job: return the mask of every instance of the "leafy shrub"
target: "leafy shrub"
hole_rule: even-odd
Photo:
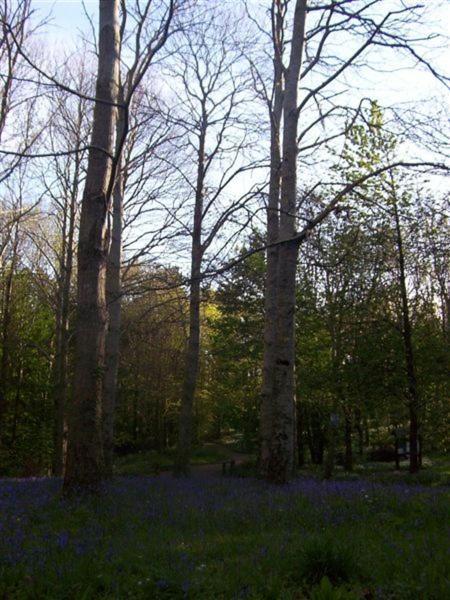
[[[330,538],[326,537],[314,537],[308,540],[303,547],[302,552],[299,573],[300,579],[311,584],[319,584],[325,577],[333,584],[349,581],[354,578],[359,570],[356,563],[356,560],[351,550],[346,546],[333,542]]]
[[[323,577],[319,585],[313,587],[311,591],[310,598],[312,600],[358,600],[358,596],[354,593],[349,591],[342,587],[334,587],[330,581],[327,577]]]

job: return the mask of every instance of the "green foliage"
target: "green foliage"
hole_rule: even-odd
[[[383,111],[377,101],[371,100],[368,110],[364,108],[361,121],[353,125],[349,130],[341,156],[339,164],[335,167],[337,171],[344,171],[347,180],[353,182],[368,174],[372,173],[389,161],[398,145],[398,141],[395,136],[387,131],[384,125],[384,118]],[[358,187],[358,192],[369,192],[380,191],[382,184],[386,179],[387,174],[382,174],[374,178],[369,179]]]
[[[319,584],[311,589],[310,598],[312,600],[357,600],[361,597],[353,592],[349,591],[343,587],[334,587],[327,577],[324,577]]]
[[[7,331],[9,356],[6,382],[4,382],[6,409],[2,431],[3,446],[0,450],[0,474],[14,476],[36,476],[46,473],[51,463],[53,420],[52,385],[51,379],[52,357],[52,342],[54,327],[54,317],[48,305],[42,302],[42,292],[33,275],[26,268],[14,274],[12,285],[12,300],[9,326]]]
[[[139,268],[132,277],[145,281],[144,289],[140,292],[137,284],[136,294],[123,299],[122,314],[121,357],[118,378],[118,404],[116,413],[115,444],[121,453],[131,453],[152,450],[160,452],[175,443],[179,400],[183,371],[184,346],[186,341],[185,322],[180,318],[187,306],[186,296],[176,287],[180,281],[180,273],[175,269],[161,272],[157,269],[149,270]],[[162,276],[174,289],[153,291],[152,286],[159,289]]]
[[[219,288],[213,298],[214,311],[210,312],[207,322],[208,333],[206,370],[208,378],[205,388],[205,393],[211,413],[210,431],[218,438],[224,430],[232,429],[242,432],[242,450],[247,451],[253,450],[257,435],[259,396],[261,381],[263,315],[263,290],[264,256],[260,253],[252,256],[235,267],[229,273],[226,281]],[[243,249],[242,253],[262,243],[260,236],[254,234],[249,241],[249,246]]]
[[[348,582],[357,577],[359,573],[359,567],[357,563],[353,547],[349,547],[333,539],[329,536],[320,536],[307,539],[302,547],[301,552],[298,576],[300,581],[306,581],[310,584],[318,584],[325,578],[335,585],[344,582]]]

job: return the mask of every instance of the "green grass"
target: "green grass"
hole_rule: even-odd
[[[403,460],[400,464],[400,470],[396,471],[392,463],[365,462],[356,465],[354,471],[349,477],[361,477],[379,482],[390,483],[394,483],[400,481],[414,485],[439,486],[450,486],[450,458],[441,457],[437,459],[425,459],[422,470],[415,474],[408,473],[408,462]],[[341,470],[336,475],[344,477],[349,476]]]
[[[337,481],[352,481],[365,480],[378,483],[390,484],[403,483],[415,486],[419,485],[430,487],[450,487],[450,458],[441,457],[425,460],[423,468],[417,474],[409,474],[407,461],[401,463],[399,471],[395,470],[393,464],[380,462],[363,462],[355,465],[353,471],[347,472],[340,466],[336,466],[333,479]],[[257,476],[256,460],[246,460],[235,468],[235,474],[241,477],[252,477]],[[307,464],[296,472],[301,476],[321,478],[323,474],[323,466]]]
[[[191,479],[174,479],[169,473],[152,477],[156,466],[170,468],[174,453],[145,452],[118,459],[116,472],[126,476],[111,481],[100,496],[66,500],[60,499],[58,480],[0,480],[0,600],[91,600],[128,599],[273,600],[447,600],[450,596],[450,488],[438,484],[448,481],[450,462],[442,457],[427,460],[423,472],[413,476],[382,463],[364,463],[348,475],[339,467],[334,481],[322,482],[320,468],[304,468],[301,478],[288,487],[271,487],[255,479],[255,461],[248,460],[235,469],[240,477],[222,477],[213,471],[199,472]],[[194,464],[219,463],[233,454],[233,448],[211,443],[194,451]]]
[[[182,481],[167,476],[124,478],[111,482],[102,496],[62,502],[57,493],[57,481],[0,482],[2,533],[0,541],[0,598],[9,600],[48,599],[80,600],[184,598],[206,600],[248,599],[297,600],[310,598],[316,600],[447,600],[450,596],[450,496],[445,490],[416,488],[404,484],[391,486],[358,481],[323,482],[309,478],[300,480],[288,488],[268,486],[252,479],[223,478],[210,475]]]

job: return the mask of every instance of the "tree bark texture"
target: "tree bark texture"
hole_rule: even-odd
[[[331,479],[334,473],[335,468],[336,456],[337,434],[338,423],[335,419],[337,415],[337,403],[334,403],[333,410],[329,421],[327,437],[327,448],[324,463],[324,479]]]
[[[108,327],[106,339],[105,364],[105,370],[102,405],[102,419],[104,466],[104,473],[106,477],[112,477],[114,441],[114,420],[117,392],[117,378],[120,354],[121,293],[121,270],[122,236],[123,198],[123,187],[122,178],[119,174],[113,193],[113,219],[111,235],[111,245],[108,260],[106,279],[106,299],[108,311]]]
[[[295,362],[295,331],[296,277],[298,250],[298,242],[287,242],[279,245],[277,272],[277,301],[276,334],[273,370],[272,429],[270,455],[267,478],[274,483],[286,483],[292,475],[294,466],[295,394],[294,366]],[[293,31],[289,64],[286,74],[286,81],[283,102],[283,134],[280,203],[279,240],[291,239],[296,232],[297,163],[298,87],[304,42],[307,0],[296,0]]]
[[[102,414],[103,457],[104,476],[108,478],[112,477],[113,471],[114,440],[114,421],[117,393],[117,381],[120,351],[121,297],[122,288],[121,275],[122,251],[123,207],[124,195],[124,181],[120,159],[113,192],[112,221],[110,245],[106,273],[106,301],[108,313],[108,326],[106,338],[105,363],[105,371],[103,383]],[[120,111],[116,130],[116,152],[119,152],[119,144],[124,132],[124,114]],[[120,102],[124,101],[122,87],[119,92]]]
[[[344,463],[344,467],[345,471],[351,472],[353,469],[353,457],[352,434],[352,416],[350,411],[345,411],[344,426],[345,448]]]
[[[263,353],[263,377],[260,410],[260,440],[259,471],[262,478],[267,476],[270,457],[270,448],[272,428],[273,371],[276,334],[277,288],[278,247],[274,246],[267,250],[266,265],[265,294],[264,346]],[[269,244],[277,241],[279,233],[279,216],[281,161],[280,133],[283,103],[283,92],[282,37],[283,21],[279,4],[275,8],[275,2],[272,9],[272,19],[274,52],[273,67],[274,71],[273,90],[273,103],[270,110],[271,127],[270,150],[270,174],[267,213],[267,240]]]
[[[110,202],[109,194],[112,172],[112,159],[117,110],[119,60],[120,33],[119,28],[119,0],[100,0],[99,31],[99,54],[92,138],[92,147],[89,153],[85,188],[82,201],[78,250],[77,307],[75,331],[76,339],[73,396],[69,425],[68,451],[64,485],[66,493],[77,488],[96,489],[102,476],[101,418],[107,312],[105,293],[105,283],[108,248],[107,231],[107,218]]]
[[[62,476],[64,467],[66,414],[68,395],[68,374],[69,328],[70,300],[70,290],[72,278],[74,248],[73,248],[78,190],[78,179],[80,175],[78,157],[76,157],[76,164],[69,206],[66,202],[63,229],[63,243],[61,257],[60,287],[58,295],[58,301],[56,325],[56,350],[53,379],[54,385],[53,397],[55,410],[54,419],[54,444],[52,470],[54,475],[58,477]]]
[[[198,375],[200,355],[200,330],[201,270],[203,254],[202,237],[203,201],[204,191],[206,126],[206,116],[203,112],[203,125],[200,132],[198,151],[197,174],[192,239],[191,272],[189,310],[189,334],[185,358],[185,366],[179,420],[179,429],[175,473],[179,475],[188,475],[190,468],[190,459],[193,431],[193,411]]]
[[[394,215],[399,268],[399,279],[401,299],[402,321],[402,334],[405,356],[405,363],[408,386],[408,405],[410,426],[409,431],[410,454],[409,467],[410,472],[414,473],[418,471],[420,467],[419,462],[418,445],[419,425],[418,411],[419,409],[419,397],[417,384],[415,364],[409,306],[406,283],[406,272],[403,241],[397,202],[394,198]]]

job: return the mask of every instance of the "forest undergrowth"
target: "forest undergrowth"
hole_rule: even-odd
[[[314,477],[299,477],[285,487],[272,486],[250,477],[227,477],[198,471],[189,479],[177,479],[170,475],[119,477],[107,483],[99,496],[62,499],[59,479],[0,480],[0,597],[9,599],[48,598],[57,599],[162,598],[335,599],[376,599],[409,600],[413,598],[444,600],[450,594],[450,507],[448,487],[429,487],[403,482],[385,484],[362,479],[326,482]]]

